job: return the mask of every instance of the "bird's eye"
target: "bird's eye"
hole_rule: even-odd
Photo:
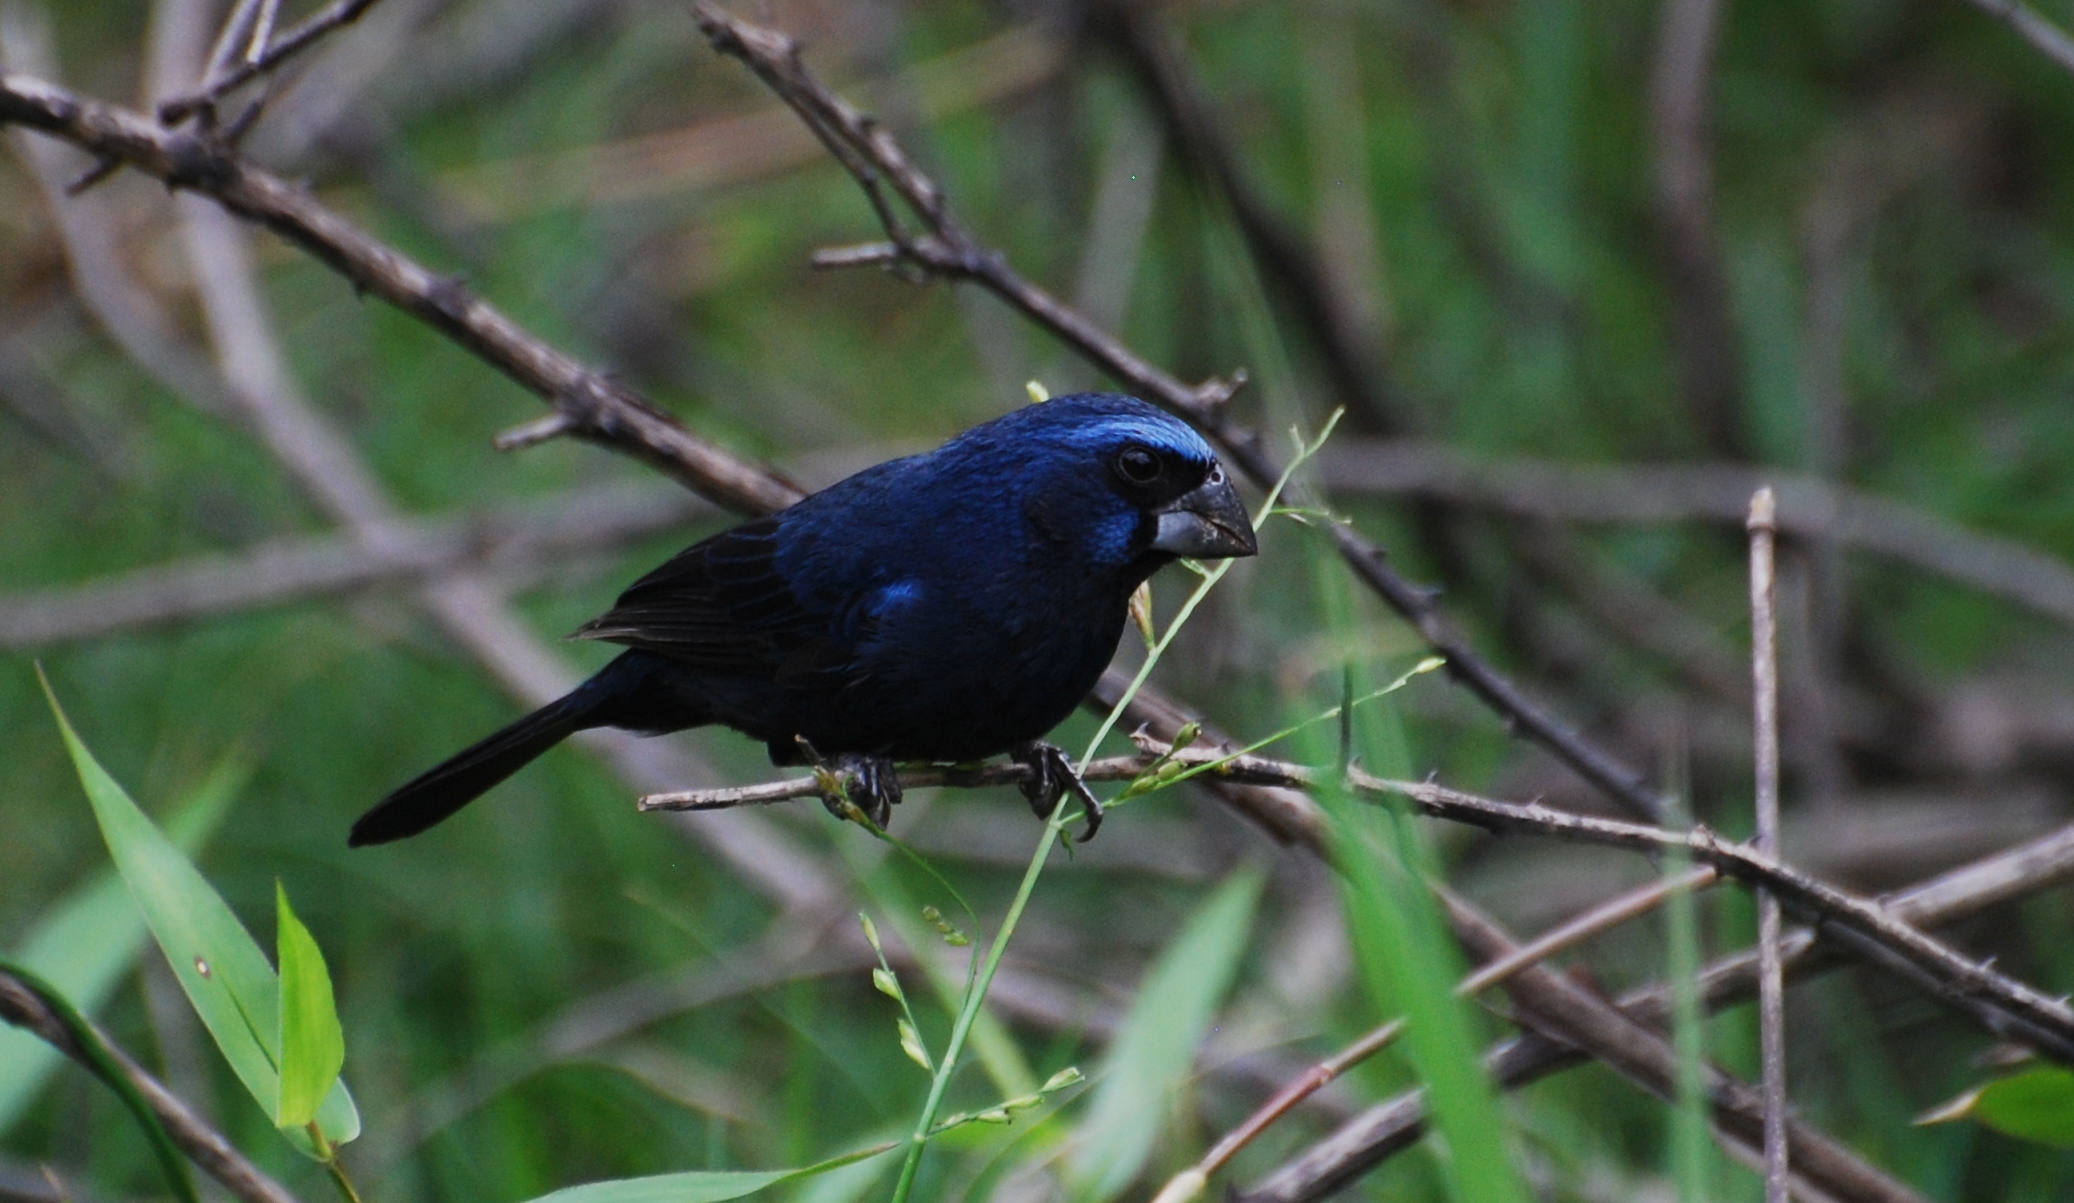
[[[1114,462],[1114,469],[1124,481],[1137,485],[1150,484],[1160,477],[1163,465],[1159,455],[1141,446],[1131,446],[1119,453]]]

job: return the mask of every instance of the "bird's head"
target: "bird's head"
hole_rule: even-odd
[[[1017,465],[1023,512],[1045,540],[1131,578],[1132,585],[1174,558],[1212,559],[1254,555],[1257,539],[1242,501],[1210,446],[1187,424],[1137,399],[1114,394],[1076,394],[1029,406],[967,433],[959,442],[979,436],[1004,463]]]

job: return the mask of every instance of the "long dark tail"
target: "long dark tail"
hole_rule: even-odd
[[[438,824],[577,731],[598,726],[647,726],[644,702],[649,679],[647,654],[630,650],[571,692],[473,745],[395,790],[353,824],[348,841],[351,847],[379,844],[414,836]],[[677,729],[681,724],[665,721],[654,724],[657,729]]]

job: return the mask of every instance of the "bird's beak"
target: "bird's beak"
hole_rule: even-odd
[[[1202,485],[1156,511],[1157,527],[1151,548],[1181,557],[1207,559],[1251,556],[1257,552],[1257,539],[1243,503],[1219,465]]]

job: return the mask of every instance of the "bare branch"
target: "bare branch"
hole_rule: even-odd
[[[1973,531],[1905,503],[1837,486],[1816,478],[1716,464],[1646,466],[1565,464],[1531,459],[1485,459],[1432,443],[1347,439],[1327,446],[1318,458],[1322,481],[1339,492],[1419,495],[1539,517],[1596,523],[1647,524],[1692,521],[1744,524],[1750,493],[1761,484],[1772,483],[1776,496],[1779,532],[1874,553],[1969,585],[2062,622],[2074,623],[2074,571],[2059,559],[2016,542]]]
[[[1670,0],[1665,4],[1650,85],[1650,123],[1654,155],[1656,215],[1671,301],[1671,322],[1684,400],[1694,426],[1714,454],[1743,459],[1749,443],[1738,407],[1740,357],[1730,311],[1728,285],[1715,231],[1714,178],[1709,113],[1722,0]]]
[[[383,584],[434,579],[472,568],[502,574],[575,554],[593,554],[682,525],[712,510],[680,491],[662,492],[622,487],[561,495],[536,504],[457,517],[397,520],[373,539],[333,534],[273,540],[230,554],[206,556],[142,569],[78,586],[0,596],[0,647],[21,648],[94,638],[121,631],[170,625],[238,611],[344,594]]]
[[[1433,783],[1386,780],[1353,767],[1338,785],[1372,800],[1395,795],[1409,800],[1426,816],[1501,833],[1514,833],[1649,853],[1681,848],[1694,860],[1755,887],[1764,888],[1833,935],[1880,954],[1916,974],[1941,999],[2003,1037],[2031,1044],[2052,1059],[2074,1064],[2074,1008],[1957,951],[1909,925],[1875,901],[1849,893],[1746,844],[1725,841],[1705,828],[1683,831],[1556,810],[1538,803],[1510,803],[1453,790]],[[1162,756],[1191,775],[1183,779],[1313,790],[1336,779],[1332,772],[1256,756],[1189,748],[1176,753],[1141,735],[1142,753],[1093,761],[1082,775],[1088,781],[1131,781]],[[640,803],[644,809],[718,809],[822,795],[814,777],[800,777],[763,786],[649,796]],[[973,769],[926,769],[901,773],[902,787],[995,785],[1022,781],[1027,771],[1015,765],[988,765]]]
[[[2020,0],[1968,0],[1977,8],[2010,26],[2020,36],[2057,65],[2074,72],[2074,38]]]
[[[888,132],[850,106],[804,67],[797,44],[787,36],[699,3],[693,11],[715,49],[741,59],[802,118],[857,181],[878,214],[899,263],[942,278],[975,281],[1048,330],[1144,398],[1192,421],[1222,449],[1229,463],[1264,488],[1282,475],[1259,433],[1234,423],[1220,406],[1233,386],[1217,379],[1192,387],[1148,362],[1120,340],[1009,267],[1003,255],[979,244],[954,218],[939,187],[914,166]],[[1386,563],[1382,550],[1344,526],[1334,526],[1332,538],[1358,577],[1403,615],[1446,660],[1448,672],[1528,736],[1611,797],[1640,815],[1656,816],[1661,802],[1644,778],[1529,699],[1519,687],[1480,656],[1445,620],[1433,595],[1403,579]],[[922,228],[913,233],[890,205],[888,192],[903,201]],[[851,261],[885,262],[885,251],[848,252]],[[1314,506],[1317,500],[1292,495],[1291,504]]]
[[[1774,545],[1776,533],[1774,492],[1768,487],[1757,489],[1750,502],[1750,588],[1753,623],[1752,649],[1755,746],[1755,848],[1765,856],[1779,856],[1779,742],[1776,581]],[[1760,1058],[1762,1079],[1764,1176],[1767,1203],[1787,1203],[1788,1179],[1787,1085],[1785,1060],[1783,964],[1780,951],[1781,919],[1778,898],[1768,889],[1758,889]]]
[[[96,154],[110,155],[176,189],[205,194],[235,214],[272,230],[342,274],[356,286],[419,318],[567,415],[577,436],[646,461],[716,503],[740,513],[761,514],[797,500],[800,490],[701,439],[631,391],[535,338],[456,280],[436,274],[318,203],[305,189],[257,168],[205,133],[167,129],[132,111],[86,99],[42,80],[11,74],[0,77],[0,124],[18,124],[56,136]]]
[[[2074,824],[2041,838],[1987,857],[1881,900],[1902,921],[1921,926],[1936,926],[1968,918],[1987,909],[2058,885],[2074,877]],[[1240,1195],[1250,1203],[1304,1203],[1323,1198],[1418,1139],[1425,1129],[1422,1095],[1414,1090],[1368,1109]],[[1495,1082],[1514,1090],[1561,1070],[1584,1064],[1589,1058],[1567,1045],[1531,1033],[1499,1044],[1485,1059]],[[1752,949],[1714,961],[1699,974],[1701,1004],[1711,1012],[1746,1001],[1756,993],[1757,957]],[[1798,979],[1842,964],[1834,949],[1817,942],[1812,931],[1804,928],[1788,932],[1781,943],[1788,970]],[[1670,1024],[1674,990],[1662,984],[1631,991],[1619,1000],[1620,1008],[1638,1021],[1661,1031]]]
[[[295,1197],[242,1156],[230,1143],[102,1033],[101,1041],[126,1077],[148,1103],[170,1137],[192,1161],[244,1203],[298,1203]],[[0,969],[0,1018],[30,1031],[82,1065],[91,1068],[91,1058],[77,1044],[63,1022],[36,993],[11,974]]]
[[[265,46],[265,34],[270,32],[271,18],[262,27],[255,13],[242,29],[236,17],[227,25],[207,81],[197,92],[162,102],[157,109],[160,121],[175,125],[215,105],[234,89],[263,74],[270,73],[335,30],[358,20],[378,0],[336,0]],[[239,16],[258,6],[249,0],[238,9]],[[249,40],[249,48],[236,45]]]
[[[1512,978],[1506,986],[1518,1018],[1544,1035],[1586,1050],[1660,1099],[1674,1098],[1678,1056],[1667,1040],[1586,987],[1545,966],[1536,966]],[[1806,1124],[1788,1119],[1794,1159],[1791,1169],[1804,1197],[1826,1197],[1858,1203],[1924,1203],[1923,1197]],[[1723,1146],[1751,1157],[1761,1155],[1767,1109],[1756,1091],[1716,1067],[1704,1068],[1707,1099]],[[1479,958],[1496,959],[1510,955],[1515,945],[1499,926],[1463,900],[1442,889],[1441,894],[1456,932]]]

